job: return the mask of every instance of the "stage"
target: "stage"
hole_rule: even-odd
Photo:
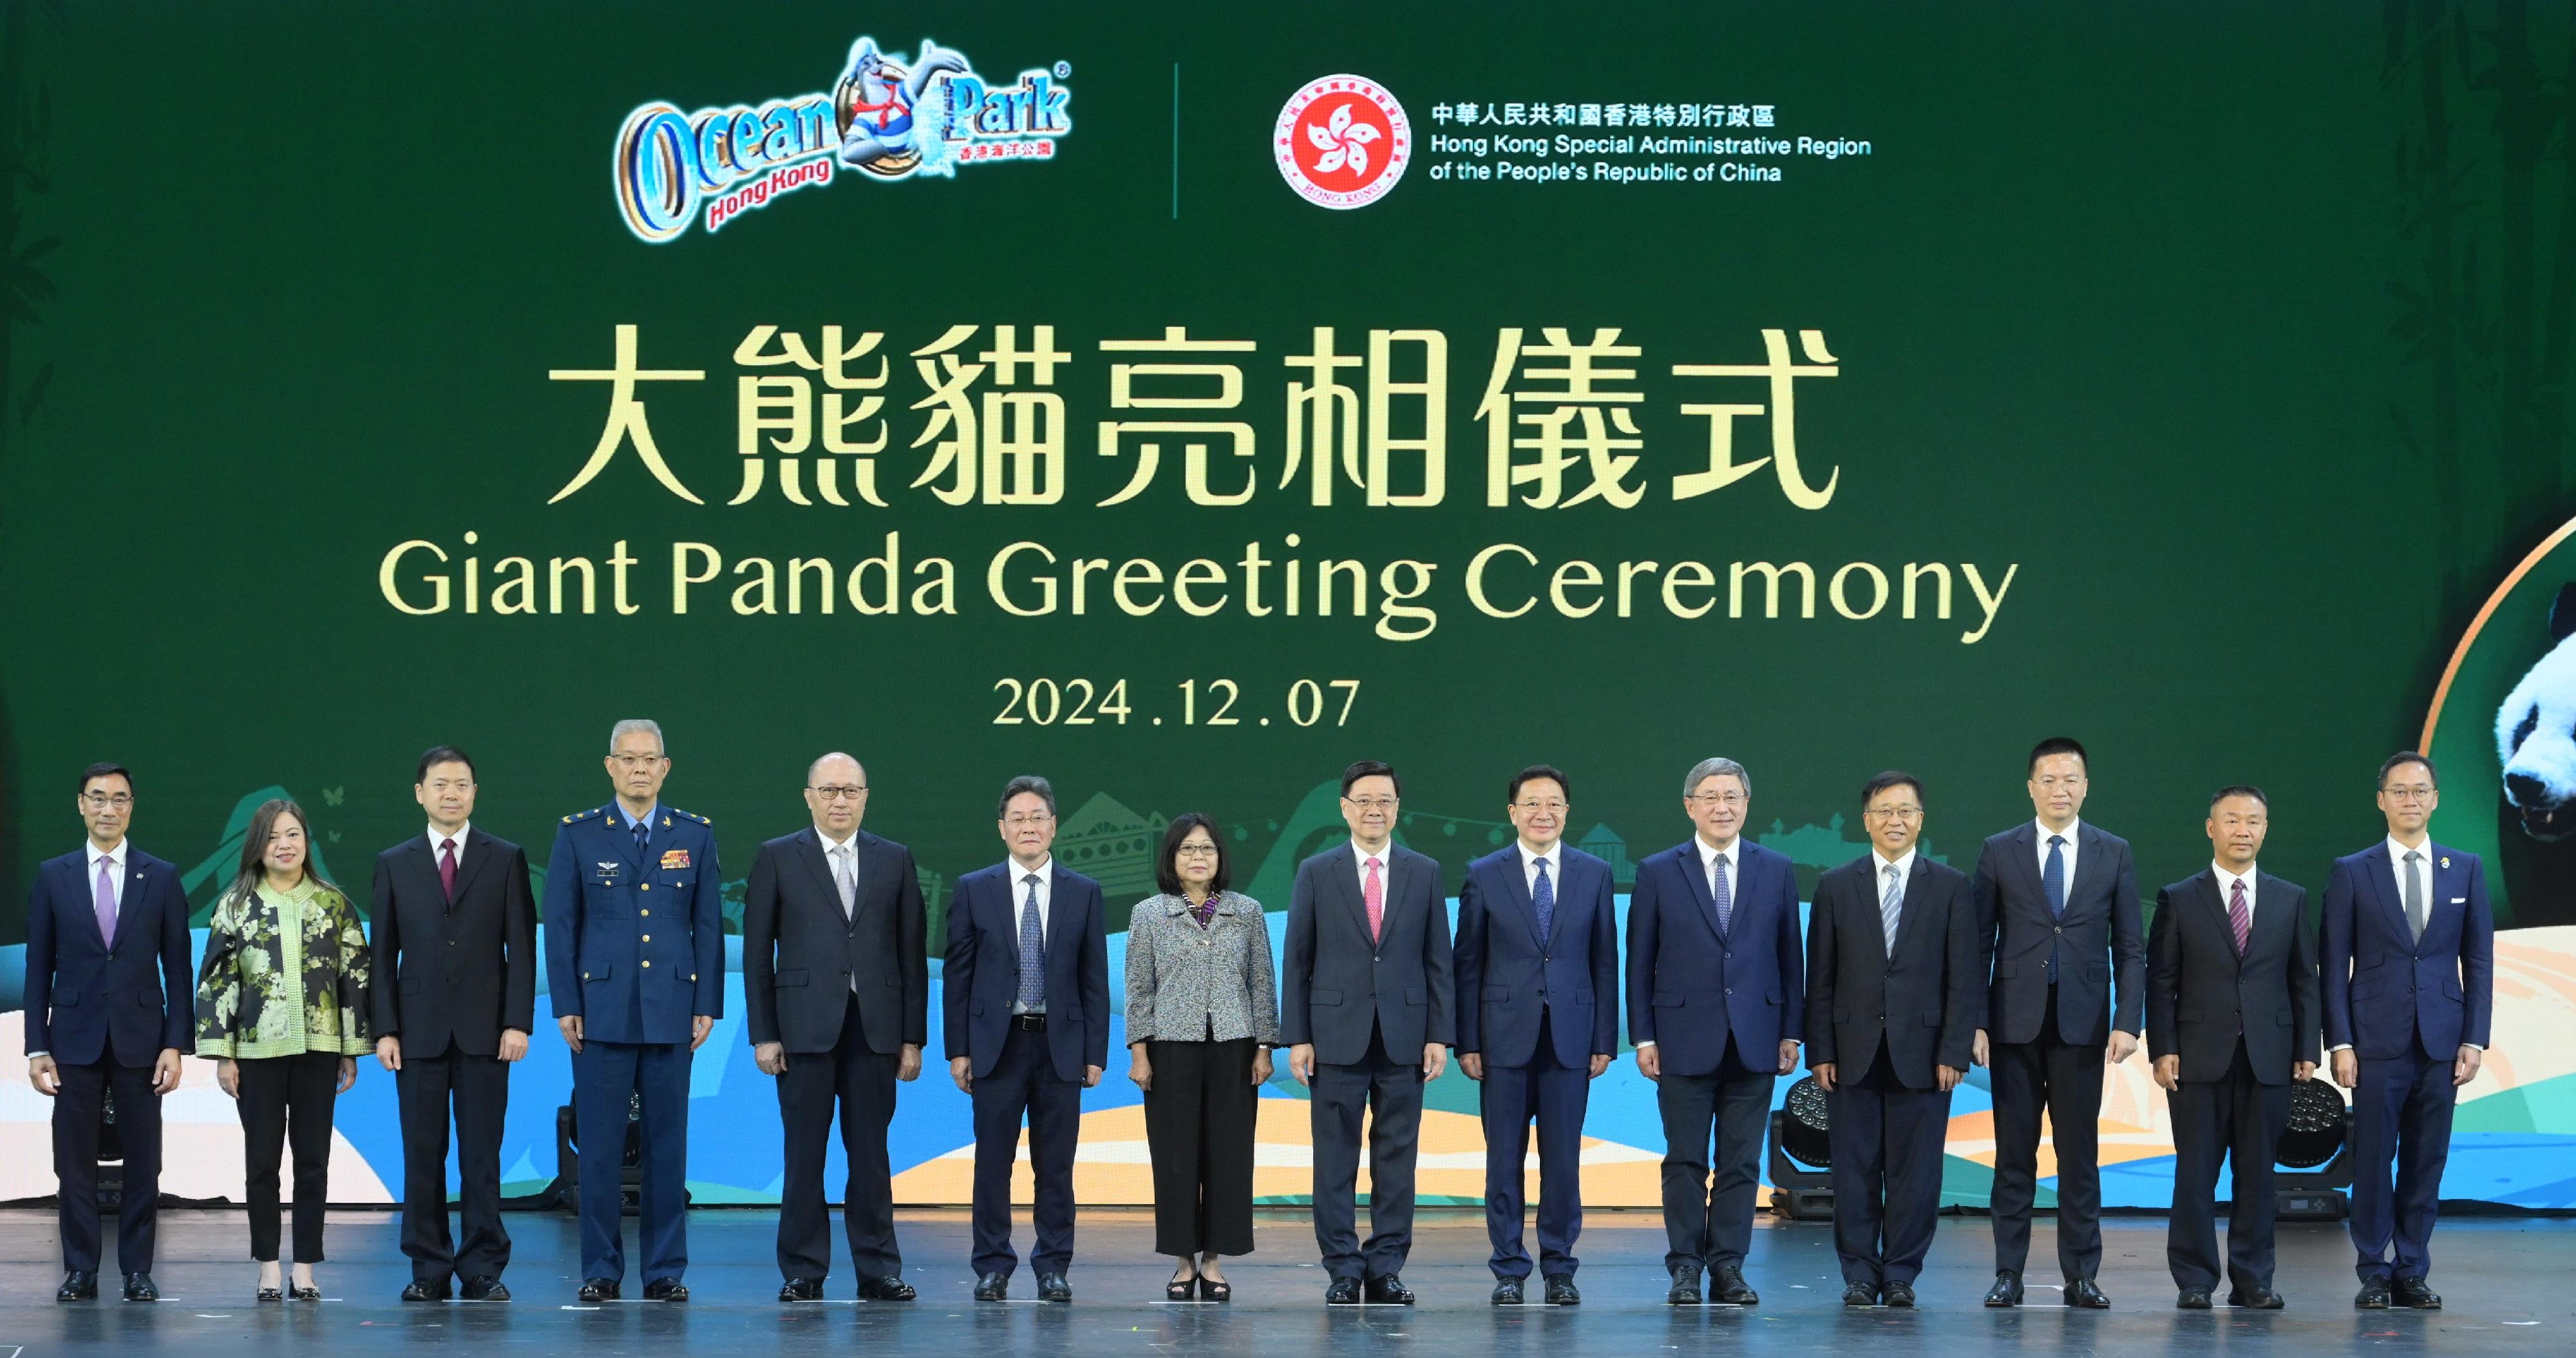
[[[1761,1224],[1747,1276],[1764,1298],[1758,1309],[1664,1307],[1661,1226],[1654,1212],[1593,1212],[1582,1240],[1581,1307],[1491,1307],[1481,1215],[1426,1211],[1405,1278],[1422,1299],[1416,1308],[1325,1308],[1310,1228],[1302,1213],[1266,1213],[1257,1226],[1261,1251],[1225,1268],[1238,1300],[1173,1306],[1157,1301],[1169,1265],[1151,1255],[1151,1221],[1145,1212],[1089,1210],[1081,1221],[1072,1306],[1038,1304],[1024,1268],[1008,1305],[972,1303],[964,1211],[903,1212],[898,1226],[917,1303],[856,1303],[844,1257],[823,1304],[778,1305],[773,1212],[709,1209],[690,1218],[692,1303],[573,1305],[575,1222],[558,1213],[513,1213],[512,1304],[403,1305],[394,1299],[408,1277],[391,1212],[334,1214],[321,1303],[255,1304],[243,1220],[236,1212],[164,1212],[156,1304],[51,1302],[60,1274],[51,1212],[0,1212],[0,1358],[76,1353],[220,1355],[312,1352],[359,1358],[451,1342],[564,1358],[655,1350],[778,1355],[888,1351],[1152,1358],[1177,1353],[1347,1355],[1407,1342],[1427,1358],[1564,1358],[1572,1353],[1637,1355],[1724,1345],[1758,1353],[1906,1355],[1994,1351],[2055,1355],[2349,1352],[2380,1344],[2431,1353],[2567,1353],[2576,1334],[2576,1296],[2565,1284],[2576,1255],[2576,1221],[2486,1218],[2444,1222],[2434,1241],[2443,1312],[2354,1312],[2349,1248],[2339,1226],[2284,1224],[2277,1281],[2286,1311],[2177,1313],[2163,1262],[2164,1221],[2149,1216],[2107,1219],[2103,1285],[2115,1308],[2106,1313],[2069,1312],[2040,1287],[2019,1311],[1987,1312],[1978,1303],[1992,1275],[1986,1220],[1945,1217],[1914,1313],[1842,1309],[1827,1226]],[[2051,1257],[2053,1230],[2044,1217],[2034,1232],[2033,1260]]]

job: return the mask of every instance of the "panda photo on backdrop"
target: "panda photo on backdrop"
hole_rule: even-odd
[[[2576,640],[2576,583],[2569,583],[2557,595],[2549,615],[2550,646],[2516,684],[2499,709],[2496,726],[2502,775],[2499,810],[2500,873],[2508,909],[2499,911],[2498,926],[2520,928],[2576,922]]]

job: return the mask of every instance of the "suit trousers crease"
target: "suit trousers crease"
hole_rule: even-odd
[[[244,1131],[247,1199],[252,1258],[260,1262],[280,1261],[280,1157],[291,1148],[293,1160],[292,1261],[310,1264],[324,1261],[323,1236],[340,1056],[333,1053],[310,1051],[293,1056],[241,1059],[237,1063],[237,1108]]]
[[[1912,1284],[1919,1276],[1937,1227],[1951,1094],[1936,1087],[1915,1090],[1897,1079],[1888,1047],[1883,1039],[1866,1068],[1840,1065],[1835,1089],[1828,1095],[1835,1243],[1844,1281],[1878,1287],[1888,1283]]]
[[[1997,1270],[2022,1272],[2027,1258],[2037,1183],[2037,1155],[2042,1111],[2046,1111],[2057,1167],[2057,1258],[2065,1281],[2095,1277],[2101,1257],[2098,1122],[2106,1063],[2103,1045],[2064,1042],[2059,1026],[2057,989],[2051,988],[2036,1039],[2027,1043],[1994,1042],[1990,1053],[1990,1077],[1997,1149],[1991,1203]]]
[[[451,1043],[441,1054],[406,1053],[395,1076],[404,1154],[404,1201],[400,1244],[416,1279],[437,1284],[450,1277],[498,1277],[508,1266],[512,1245],[501,1218],[500,1152],[506,1116],[509,1064],[498,1057],[470,1055]],[[450,1235],[446,1174],[452,1113],[460,1184],[461,1243]]]
[[[2167,1251],[2169,1266],[2177,1287],[2216,1290],[2222,1275],[2216,1235],[2216,1189],[2222,1158],[2229,1164],[2232,1179],[2226,1276],[2236,1290],[2271,1289],[2275,1258],[2274,1156],[2290,1115],[2290,1085],[2258,1083],[2241,1037],[2229,1070],[2216,1081],[2182,1081],[2168,1094],[2177,1152]]]
[[[861,1279],[899,1276],[902,1266],[894,1229],[888,1132],[895,1106],[899,1056],[875,1052],[867,1042],[858,998],[849,996],[837,1041],[830,1051],[787,1054],[787,1068],[776,1080],[784,1137],[784,1160],[776,1255],[782,1277],[820,1281],[829,1276],[832,1256],[824,1170],[836,1105],[847,1170],[843,1196],[845,1229],[854,1270]]]
[[[2437,1059],[2423,1051],[2420,1031],[2411,1038],[2402,1054],[2392,1058],[2357,1057],[2358,1077],[2353,1094],[2353,1154],[2355,1167],[2349,1230],[2356,1249],[2356,1273],[2363,1278],[2425,1278],[2430,1272],[2429,1241],[2437,1218],[2441,1184],[2448,1158],[2457,1098],[2452,1058]]]
[[[1533,1263],[1524,1243],[1527,1146],[1534,1121],[1541,1164],[1538,1213],[1539,1267],[1544,1277],[1571,1276],[1580,1266],[1572,1251],[1582,1227],[1580,1159],[1583,1120],[1588,1102],[1590,1069],[1565,1067],[1557,1055],[1552,1032],[1552,1009],[1542,1009],[1535,1049],[1528,1064],[1514,1068],[1487,1064],[1479,1091],[1487,1164],[1485,1191],[1488,1232],[1494,1249],[1488,1265],[1497,1278],[1527,1279]]]
[[[1222,1256],[1248,1255],[1254,1248],[1252,1209],[1254,1142],[1258,1092],[1251,1084],[1252,1038],[1223,1041],[1148,1041],[1153,1088],[1144,1094],[1144,1117],[1153,1168],[1156,1254],[1176,1257],[1210,1253]]]
[[[1777,1052],[1755,1054],[1761,1065],[1749,1065],[1730,1034],[1717,1071],[1692,1077],[1665,1072],[1658,1081],[1656,1095],[1668,1147],[1661,1170],[1663,1216],[1668,1236],[1665,1268],[1740,1266],[1749,1249],[1759,1177],[1759,1164],[1776,1077]]]
[[[1011,1244],[1011,1183],[1023,1117],[1027,1125],[1034,1184],[1034,1245],[1028,1263],[1038,1275],[1068,1271],[1075,1241],[1075,1205],[1072,1178],[1079,1131],[1081,1083],[1058,1075],[1045,1031],[1022,1030],[1015,1024],[1007,1029],[1003,1050],[989,1073],[974,1078],[971,1097],[975,1151],[971,1215],[974,1272],[1010,1276],[1018,1263]]]
[[[613,1043],[593,1039],[573,1057],[579,1188],[580,1247],[583,1278],[623,1279],[626,1270],[623,1243],[623,1161],[630,1102],[641,1101],[638,1246],[645,1281],[682,1278],[687,1268],[685,1171],[691,1054],[687,1043]]]
[[[89,1064],[57,1063],[60,1085],[52,1115],[52,1139],[58,1183],[58,1214],[65,1271],[98,1272],[103,1250],[97,1163],[105,1094],[113,1093],[123,1154],[117,1248],[120,1273],[150,1272],[155,1251],[162,1138],[160,1097],[153,1091],[153,1066],[119,1066],[110,1050]]]
[[[1372,1279],[1399,1273],[1409,1256],[1415,1201],[1416,1164],[1423,1095],[1421,1057],[1401,1061],[1386,1050],[1383,1032],[1374,1028],[1362,1061],[1350,1064],[1317,1063],[1311,1088],[1315,1231],[1325,1270],[1334,1278]],[[1362,1243],[1356,1229],[1356,1192],[1364,1116],[1371,1174],[1370,1211],[1371,1235]]]

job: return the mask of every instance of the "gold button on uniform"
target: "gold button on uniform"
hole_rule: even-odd
[[[651,964],[648,958],[640,963],[641,967],[649,968]]]
[[[650,913],[649,909],[645,909],[638,912],[641,916],[648,917]]]
[[[649,891],[651,888],[651,883],[645,883],[641,885],[640,890],[645,891]]]
[[[642,935],[640,942],[650,943],[650,935]]]

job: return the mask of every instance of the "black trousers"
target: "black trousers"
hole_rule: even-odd
[[[1251,1084],[1254,1040],[1147,1042],[1153,1086],[1143,1097],[1155,1199],[1155,1253],[1174,1257],[1210,1253],[1229,1257],[1253,1252],[1252,1192],[1257,1091]]]
[[[1027,1122],[1034,1186],[1034,1246],[1028,1261],[1038,1275],[1067,1272],[1073,1252],[1076,1221],[1073,1172],[1081,1112],[1082,1081],[1063,1079],[1056,1071],[1046,1032],[1021,1029],[1015,1022],[1006,1032],[1004,1048],[990,1074],[975,1077],[971,1097],[975,1149],[971,1218],[975,1273],[1011,1275],[1017,1263],[1011,1244],[1011,1182],[1023,1116]]]
[[[57,1062],[60,1087],[52,1114],[52,1135],[58,1184],[59,1228],[66,1271],[97,1272],[102,1253],[97,1164],[104,1094],[112,1090],[124,1153],[118,1235],[118,1259],[121,1273],[150,1272],[154,1258],[162,1144],[161,1103],[153,1088],[153,1066],[121,1066],[104,1050],[99,1060],[84,1066]]]
[[[1332,1278],[1382,1277],[1399,1272],[1409,1256],[1415,1199],[1416,1162],[1423,1097],[1422,1057],[1417,1053],[1400,1060],[1387,1053],[1381,1032],[1373,1031],[1369,1047],[1359,1063],[1338,1065],[1317,1061],[1310,1089],[1314,1176],[1314,1225],[1323,1264]],[[1365,1115],[1371,1177],[1370,1209],[1371,1234],[1363,1246],[1356,1231],[1356,1190]]]
[[[2035,1041],[1991,1044],[1990,1085],[1997,1145],[1991,1201],[1997,1270],[2022,1272],[2028,1253],[2042,1111],[2047,1115],[2057,1166],[2057,1254],[2066,1281],[2095,1277],[2101,1256],[2098,1121],[2106,1062],[2103,1044],[2068,1044],[2060,1038],[2056,988],[2051,989]]]
[[[1749,1250],[1760,1163],[1778,1062],[1776,1050],[1756,1054],[1760,1065],[1748,1065],[1730,1035],[1717,1071],[1695,1077],[1665,1072],[1657,1082],[1656,1097],[1667,1143],[1661,1178],[1663,1215],[1668,1237],[1665,1268],[1739,1266]]]
[[[776,1255],[783,1278],[824,1280],[832,1262],[824,1179],[828,1144],[837,1104],[847,1170],[844,1192],[844,1222],[854,1271],[866,1280],[900,1275],[902,1267],[894,1232],[888,1130],[895,1107],[899,1056],[876,1053],[866,1042],[856,994],[848,997],[839,1037],[831,1051],[787,1054],[787,1070],[777,1078],[785,1151]]]
[[[2215,1289],[2220,1277],[2215,1224],[2215,1192],[2222,1158],[2233,1168],[2227,1271],[2235,1291],[2271,1288],[2275,1258],[2274,1157],[2289,1118],[2291,1085],[2257,1082],[2241,1037],[2229,1071],[2218,1081],[2183,1081],[2168,1095],[2177,1152],[2167,1251],[2170,1270],[2178,1288]]]
[[[1829,1099],[1835,1239],[1844,1281],[1878,1287],[1890,1282],[1911,1285],[1919,1276],[1937,1226],[1951,1094],[1937,1088],[1911,1089],[1896,1078],[1884,1039],[1865,1070],[1845,1063]]]
[[[400,1245],[417,1280],[441,1284],[452,1274],[465,1279],[499,1276],[508,1266],[512,1244],[501,1219],[499,1158],[507,1106],[509,1065],[495,1056],[472,1056],[450,1044],[443,1053],[425,1056],[406,1051],[395,1077],[404,1155],[404,1200]],[[460,1180],[462,1247],[450,1235],[446,1181],[452,1115]]]
[[[280,1239],[280,1161],[289,1145],[293,1155],[293,1261],[314,1264],[324,1260],[323,1235],[340,1056],[327,1052],[308,1052],[292,1056],[238,1060],[237,1105],[245,1136],[246,1188],[253,1260],[278,1262]]]

